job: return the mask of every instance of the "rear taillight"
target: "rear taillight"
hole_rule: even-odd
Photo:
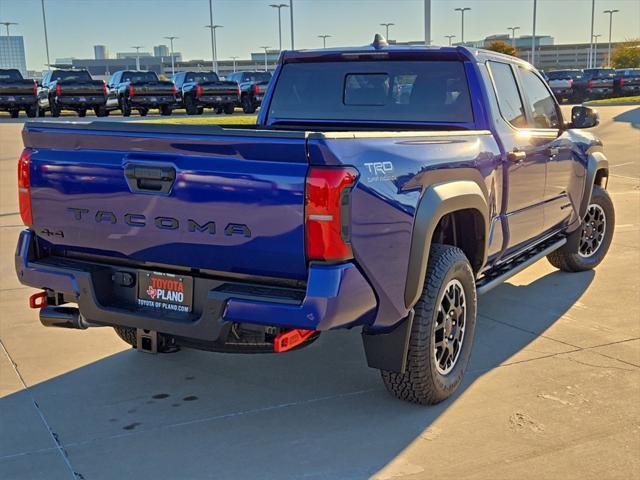
[[[308,260],[335,261],[344,261],[353,257],[350,241],[349,206],[349,197],[351,189],[357,178],[357,170],[349,168],[311,167],[306,179],[305,204],[305,232],[306,254]]]
[[[588,88],[592,88],[593,84],[593,81],[591,80],[589,80],[587,86]]]
[[[236,90],[236,93],[239,98],[241,97],[241,90],[239,86],[238,86]]]
[[[570,89],[573,85],[573,81],[574,83],[573,79],[570,79],[568,83],[569,83],[569,87]]]
[[[133,86],[134,85],[129,85],[128,90],[129,97],[133,97],[135,94],[135,90]]]
[[[62,94],[62,88],[60,84],[59,83],[56,87],[55,92],[56,90],[56,96],[61,96]]]
[[[107,87],[106,82],[103,81],[102,92],[103,90],[103,94],[106,98],[107,94]]]
[[[260,89],[258,85],[257,84],[253,84],[252,87],[252,91],[254,95],[258,95],[260,93]]]
[[[624,78],[620,78],[619,84],[621,88],[622,87],[624,86]]]
[[[20,215],[23,222],[26,226],[30,226],[33,222],[32,221],[30,172],[31,159],[32,151],[28,149],[24,149],[18,161],[18,182],[19,204]]]
[[[172,95],[175,96],[176,96],[177,93],[177,89],[175,84],[172,84]]]
[[[38,92],[38,86],[36,81],[34,79],[33,86],[33,90],[34,96],[37,96]]]
[[[202,95],[202,89],[201,85],[196,85],[196,95],[197,97],[201,97]]]

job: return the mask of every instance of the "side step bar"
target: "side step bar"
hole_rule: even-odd
[[[489,291],[544,257],[561,247],[568,241],[565,237],[550,244],[548,243],[544,244],[529,255],[516,258],[503,269],[498,270],[495,274],[484,277],[476,284],[477,294],[481,295]]]

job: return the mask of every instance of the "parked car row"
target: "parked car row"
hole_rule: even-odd
[[[40,82],[23,78],[17,69],[0,69],[0,111],[8,111],[12,118],[17,118],[22,109],[28,117],[45,116],[47,112],[53,117],[59,117],[63,111],[73,111],[83,118],[90,109],[100,118],[117,111],[127,118],[134,111],[145,117],[151,109],[157,109],[161,115],[168,116],[176,109],[185,109],[188,115],[202,114],[206,108],[212,109],[217,113],[233,114],[236,107],[241,107],[245,113],[254,113],[260,105],[271,76],[269,72],[235,72],[222,81],[215,72],[184,71],[175,73],[171,80],[161,80],[155,72],[131,70],[117,71],[106,81],[94,80],[87,70],[68,70],[58,69],[47,71]]]
[[[640,68],[620,69],[616,70],[607,68],[594,68],[582,70],[574,69],[550,71],[545,76],[551,89],[559,102],[567,101],[573,103],[579,103],[593,99],[640,95]]]

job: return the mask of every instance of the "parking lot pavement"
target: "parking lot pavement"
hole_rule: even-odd
[[[544,259],[480,299],[478,328],[469,372],[460,391],[445,403],[428,408],[396,401],[385,392],[377,372],[367,369],[358,332],[330,332],[309,348],[281,355],[245,356],[189,351],[152,356],[126,348],[109,328],[74,331],[41,328],[35,312],[25,306],[30,290],[16,281],[12,258],[20,224],[16,201],[15,164],[21,147],[18,124],[0,124],[0,340],[0,479],[218,478],[408,479],[441,478],[539,479],[640,478],[640,156],[640,107],[605,107],[600,109],[602,124],[594,131],[602,137],[611,166],[609,186],[616,208],[617,228],[608,258],[596,271],[577,274],[558,273]]]

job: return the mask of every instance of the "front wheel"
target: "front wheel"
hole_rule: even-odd
[[[235,109],[235,106],[232,104],[226,104],[224,108],[224,113],[229,115],[234,113]]]
[[[106,117],[109,115],[109,111],[107,110],[105,106],[94,107],[94,112],[97,118],[98,117]]]
[[[26,108],[25,111],[26,114],[28,118],[34,118],[37,116],[38,112],[38,107],[37,105],[33,105],[31,106]]]
[[[10,117],[13,118],[18,118],[19,116],[19,109],[13,109],[11,110],[10,111]]]
[[[80,109],[79,111],[78,109],[78,113],[77,111],[79,117],[86,117],[86,113],[87,113],[86,109]]]
[[[169,105],[162,105],[160,108],[160,114],[163,116],[170,116],[172,112],[172,107]]]
[[[124,97],[123,96],[120,100],[120,109],[124,117],[129,117],[131,114],[131,110],[132,112],[131,106],[128,100]]]
[[[420,298],[414,308],[415,314],[411,331],[407,361],[405,373],[382,371],[382,379],[388,391],[399,399],[421,404],[436,404],[451,396],[461,382],[469,360],[474,336],[476,320],[476,301],[475,278],[469,262],[464,253],[458,248],[447,245],[435,244],[431,246],[424,288]]]
[[[242,97],[241,101],[243,112],[246,114],[250,114],[255,113],[257,107],[253,104],[252,100],[250,99],[248,95],[246,95]]]
[[[608,251],[612,240],[615,223],[615,210],[610,197],[606,190],[595,184],[592,194],[592,198],[582,222],[581,228],[571,233],[567,239],[567,243],[557,250],[549,254],[547,258],[554,267],[566,272],[578,272],[592,269],[601,263]]]
[[[184,100],[185,108],[187,115],[194,115],[198,114],[198,107],[195,101],[192,97],[188,96],[186,96]]]

